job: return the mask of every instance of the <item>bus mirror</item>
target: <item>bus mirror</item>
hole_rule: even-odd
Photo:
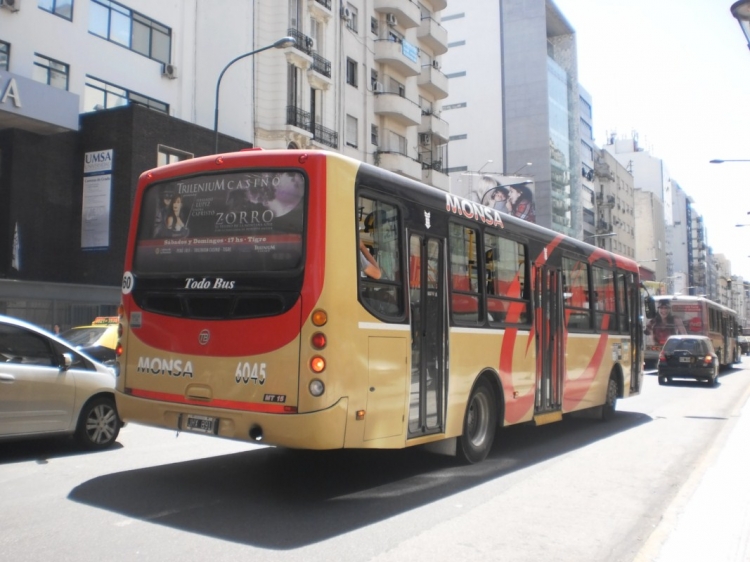
[[[648,295],[645,302],[646,306],[646,316],[649,320],[656,316],[656,310],[654,298]]]

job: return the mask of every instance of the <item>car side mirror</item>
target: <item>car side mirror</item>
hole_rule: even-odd
[[[73,356],[71,352],[66,352],[61,355],[62,362],[61,363],[61,370],[67,371],[71,367],[73,363]]]
[[[646,311],[646,316],[649,320],[656,316],[656,311],[655,302],[652,296],[648,296],[645,301]]]

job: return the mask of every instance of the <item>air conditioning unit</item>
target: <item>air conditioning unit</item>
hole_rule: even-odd
[[[318,50],[317,49],[317,43],[315,39],[311,38],[310,38],[308,42],[308,44],[309,50],[314,51]]]
[[[383,93],[384,91],[384,86],[382,82],[376,81],[373,85],[373,91],[376,93]]]
[[[425,146],[429,146],[430,144],[430,134],[428,133],[419,133],[419,141],[421,145]]]
[[[438,60],[434,59],[432,62],[432,65],[435,69],[440,70],[440,63]]]
[[[11,11],[12,12],[16,12],[20,10],[21,0],[0,0],[0,7]]]
[[[177,67],[172,64],[165,63],[162,67],[162,76],[171,79],[177,79]]]
[[[340,12],[342,19],[349,21],[352,19],[352,15],[351,10],[347,7],[343,7],[342,5]]]
[[[386,16],[386,23],[391,26],[395,26],[399,24],[398,23],[395,15],[389,12]]]

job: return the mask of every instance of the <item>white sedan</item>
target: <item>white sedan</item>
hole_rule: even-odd
[[[38,327],[20,320],[0,315],[0,440],[69,434],[74,436],[83,447],[94,450],[107,448],[115,442],[121,426],[114,398],[115,376],[112,370],[76,350],[64,341]]]

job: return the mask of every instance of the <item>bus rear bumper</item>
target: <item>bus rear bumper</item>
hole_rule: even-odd
[[[348,398],[342,398],[328,409],[310,413],[296,414],[275,414],[252,412],[169,403],[130,396],[117,391],[116,398],[118,413],[123,421],[136,423],[178,431],[188,431],[187,424],[188,416],[202,416],[216,420],[214,426],[214,432],[209,434],[224,438],[251,442],[261,444],[302,449],[325,450],[343,448],[346,430],[348,407]]]

